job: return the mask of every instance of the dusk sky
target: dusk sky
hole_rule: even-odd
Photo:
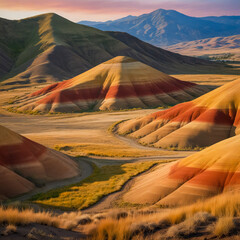
[[[32,0],[0,0],[0,17],[10,19],[18,19],[48,12],[54,12],[67,18],[73,21],[88,20],[99,21],[103,21],[111,19],[115,19],[129,15],[139,15],[145,13],[147,13],[160,8],[167,9],[173,9],[191,16],[205,16],[236,15],[240,15],[240,0],[165,0],[42,0],[38,1]]]

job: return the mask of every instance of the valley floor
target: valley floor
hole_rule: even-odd
[[[129,221],[133,221],[134,217],[127,218],[124,214],[130,215],[134,213],[136,215],[138,211],[142,211],[141,219],[146,217],[152,220],[152,213],[157,214],[164,214],[170,212],[172,209],[156,209],[156,207],[146,206],[132,206],[119,202],[123,193],[127,191],[136,179],[142,177],[146,171],[153,171],[156,163],[160,165],[168,164],[169,161],[173,161],[191,155],[195,151],[172,151],[152,148],[139,145],[133,140],[122,137],[116,136],[108,130],[111,125],[122,120],[140,117],[160,110],[158,109],[149,109],[109,112],[82,113],[76,114],[32,115],[11,113],[6,110],[5,105],[10,106],[11,99],[18,95],[33,91],[27,88],[1,92],[0,107],[0,124],[32,140],[51,148],[62,151],[64,153],[69,155],[78,162],[81,170],[81,175],[77,177],[59,182],[55,182],[48,184],[14,200],[14,204],[18,204],[18,202],[27,201],[37,194],[44,200],[44,195],[41,194],[53,189],[70,185],[75,187],[87,185],[86,189],[93,188],[92,181],[98,179],[96,183],[110,185],[113,177],[121,179],[125,179],[117,190],[106,191],[100,199],[100,201],[92,201],[88,208],[84,209],[81,214],[83,221],[77,220],[73,223],[66,217],[69,224],[73,227],[65,227],[55,228],[51,224],[44,226],[37,221],[25,226],[17,223],[13,224],[16,228],[7,225],[0,218],[0,225],[1,239],[24,239],[28,238],[35,239],[84,239],[90,232],[94,232],[95,227],[103,220],[103,232],[108,223],[112,230],[113,237],[108,239],[123,239],[121,235],[114,238],[114,232],[120,221],[123,221],[123,227],[122,232],[125,233],[125,228]],[[170,230],[170,225],[160,228],[156,223],[156,217],[153,225],[136,226],[136,234],[130,238],[128,234],[125,239],[167,239],[160,237],[169,235],[171,239],[179,239],[183,238],[180,233],[185,226]],[[226,82],[231,81],[238,77],[234,75],[223,75],[219,76],[215,75],[176,75],[179,79],[207,85],[213,85],[213,88]],[[205,227],[199,226],[202,230],[201,234],[191,233],[183,237],[189,239],[192,235],[196,239],[217,239],[211,229],[218,219],[212,220]],[[48,205],[41,204],[40,209],[49,210],[55,214],[65,214],[63,209],[53,208]],[[117,172],[116,176],[112,176],[109,171],[109,178],[105,179],[101,179],[96,173],[96,169],[99,174],[105,169],[113,172]],[[130,164],[139,164],[140,162],[145,164],[140,172],[134,172]],[[230,239],[237,239],[238,230],[234,230]],[[101,233],[97,232],[94,239],[105,239],[98,237]],[[126,173],[119,171],[118,166],[122,169],[127,168]],[[30,203],[33,208],[38,209],[37,205]],[[95,185],[96,188],[103,185]],[[66,215],[72,213],[67,211]],[[64,224],[66,224],[64,216]]]

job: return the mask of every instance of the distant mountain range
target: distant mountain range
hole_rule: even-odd
[[[49,13],[20,20],[12,20],[0,19],[0,89],[9,89],[31,84],[32,85],[38,85],[41,83],[49,83],[56,82],[71,78],[97,65],[114,57],[122,55],[131,57],[148,65],[166,73],[182,73],[219,72],[222,68],[232,70],[222,65],[199,59],[180,55],[155,47],[136,38],[126,33],[114,32],[106,32],[90,27],[74,23],[60,16],[53,13]]]
[[[178,53],[190,56],[200,57],[211,60],[221,60],[236,61],[240,61],[240,35],[233,35],[235,36],[223,37],[207,38],[194,41],[192,41],[180,43],[167,47],[167,50]]]
[[[94,27],[104,31],[113,31],[126,32],[144,41],[157,46],[168,46],[182,42],[214,37],[235,35],[240,33],[240,16],[207,17],[198,18],[188,16],[174,10],[169,10],[159,9],[148,14],[144,14],[139,16],[129,16],[117,20],[104,22],[96,22],[82,21],[78,23]]]
[[[187,42],[179,43],[175,45],[172,45],[167,48],[170,52],[171,51],[182,54],[192,56],[202,57],[207,59],[216,60],[223,60],[240,61],[240,35],[232,35],[234,36],[209,38],[192,41]]]

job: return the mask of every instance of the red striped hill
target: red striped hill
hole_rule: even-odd
[[[195,202],[199,200],[214,196],[223,193],[231,191],[240,191],[240,135],[221,141],[203,150],[177,162],[171,163],[163,167],[159,166],[156,170],[145,175],[138,179],[130,190],[124,195],[124,200],[128,202],[145,204],[146,203],[161,205],[184,205]]]
[[[1,174],[0,183],[0,199],[7,199],[27,192],[35,188],[35,183],[44,183],[57,180],[73,177],[79,173],[77,164],[66,156],[56,151],[47,148],[20,135],[0,125],[0,170]]]
[[[182,103],[175,106],[167,110],[158,112],[144,117],[127,121],[119,125],[117,130],[118,134],[125,135],[137,139],[138,143],[164,148],[190,149],[209,146],[217,142],[235,135],[239,133],[240,117],[240,79],[226,84],[190,102]]]
[[[94,110],[111,110],[135,108],[144,108],[173,105],[184,101],[191,100],[209,91],[204,87],[188,82],[181,81],[167,75],[147,65],[128,57],[120,56],[114,58],[95,67],[88,71],[68,80],[58,83],[53,84],[29,95],[21,102],[19,110],[27,110],[45,112],[74,112]]]

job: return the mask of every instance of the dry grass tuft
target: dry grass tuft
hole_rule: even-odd
[[[5,229],[1,234],[4,236],[8,236],[10,234],[18,232],[17,231],[17,227],[16,226],[12,224],[8,224]]]
[[[6,230],[12,232],[16,232],[17,228],[15,225],[11,224],[10,224],[6,226]]]
[[[199,212],[207,212],[216,217],[232,217],[240,216],[240,194],[238,193],[224,193],[211,198],[204,201],[199,201],[196,203],[189,206],[184,207],[180,207],[165,216],[168,221],[172,224],[176,224],[181,222]]]
[[[229,234],[234,228],[235,227],[234,224],[232,217],[222,217],[220,218],[219,218],[215,226],[214,233],[216,236],[220,237],[224,236],[228,236]]]
[[[200,213],[196,213],[193,217],[189,218],[183,222],[173,226],[168,229],[167,233],[167,237],[173,238],[184,237],[192,237],[197,233],[199,232],[200,227],[205,226],[206,226],[210,223],[216,219],[208,213],[204,212],[198,212]]]
[[[22,211],[17,209],[18,208],[13,208],[9,207],[11,208],[0,208],[0,223],[6,223],[14,225],[25,225],[31,223],[35,223],[44,224],[50,226],[54,226],[58,227],[60,226],[60,222],[58,218],[52,214],[48,212],[35,212],[31,209],[27,209]]]
[[[27,225],[31,223],[37,223],[43,225],[51,226],[70,230],[77,226],[81,220],[83,216],[80,212],[76,212],[64,213],[59,215],[49,212],[40,211],[42,212],[36,212],[32,209],[25,209],[21,210],[16,208],[10,207],[0,207],[0,224],[6,224],[6,222],[11,230],[11,226],[26,225]]]
[[[130,220],[128,218],[126,219],[115,220],[110,218],[108,219],[102,220],[97,227],[93,230],[91,240],[107,239],[110,240],[126,240],[130,239],[131,233],[130,235],[129,227],[131,224]]]

